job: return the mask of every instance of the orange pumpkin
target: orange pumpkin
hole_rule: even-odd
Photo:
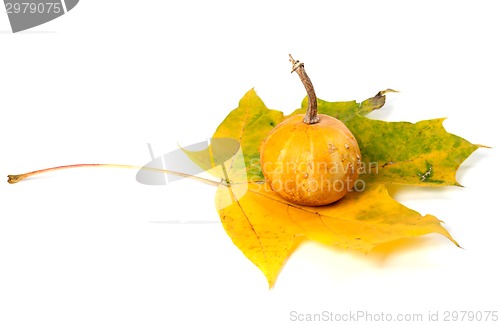
[[[339,120],[330,116],[317,113],[316,99],[312,85],[303,68],[303,64],[290,58],[294,65],[294,71],[298,72],[308,91],[309,105],[306,114],[291,116],[274,128],[265,140],[261,143],[260,152],[261,166],[264,176],[276,193],[286,200],[299,205],[316,206],[329,204],[338,200],[345,196],[347,192],[352,190],[358,177],[358,170],[361,163],[361,155],[356,139],[346,126]]]

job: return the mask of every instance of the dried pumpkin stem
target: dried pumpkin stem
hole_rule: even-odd
[[[292,73],[296,71],[305,88],[307,92],[308,98],[308,107],[303,121],[307,124],[314,124],[319,122],[319,119],[317,111],[317,100],[314,88],[310,79],[306,72],[305,73],[304,63],[294,60],[292,56],[289,54],[290,61],[293,65],[292,69]]]

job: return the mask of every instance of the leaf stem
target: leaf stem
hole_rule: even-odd
[[[303,121],[307,124],[314,124],[319,122],[319,119],[317,111],[317,99],[314,88],[310,79],[306,72],[305,73],[304,63],[294,59],[289,53],[289,59],[293,66],[291,72],[297,72],[297,73],[305,88],[307,92],[308,98],[308,107]]]
[[[68,165],[49,168],[34,171],[27,173],[15,175],[8,175],[8,183],[13,184],[17,183],[29,177],[37,175],[48,172],[69,169],[87,167],[103,167],[135,169],[141,169],[156,172],[164,173],[186,178],[190,178],[210,185],[218,186],[221,182],[218,182],[188,174],[173,171],[142,166],[123,165],[117,164],[76,164],[74,165]]]

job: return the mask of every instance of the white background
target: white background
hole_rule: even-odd
[[[496,1],[282,1],[81,1],[73,10],[58,19],[25,32],[12,35],[6,14],[0,12],[0,176],[74,163],[116,163],[143,165],[150,160],[147,143],[151,143],[157,156],[209,137],[246,91],[254,87],[268,106],[288,113],[298,107],[305,93],[297,75],[291,75],[288,53],[305,62],[319,97],[326,100],[363,100],[388,87],[401,91],[390,95],[386,106],[370,117],[393,121],[447,117],[445,128],[473,142],[498,147],[499,77],[500,73],[498,37],[500,26]],[[222,228],[213,204],[215,188],[189,180],[158,187],[141,185],[135,181],[135,171],[117,169],[60,171],[14,185],[0,183],[0,324],[190,324],[214,322],[221,324],[291,324],[290,311],[304,313],[366,311],[374,313],[423,313],[426,320],[428,311],[500,310],[499,277],[498,149],[480,149],[460,167],[457,178],[466,188],[429,189],[404,187],[390,189],[398,200],[421,213],[437,215],[464,249],[459,249],[441,236],[431,235],[379,249],[367,255],[305,243],[290,257],[272,291],[260,271],[239,252]],[[186,224],[199,219],[206,224]]]

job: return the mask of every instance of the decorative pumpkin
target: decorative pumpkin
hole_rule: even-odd
[[[361,154],[356,140],[348,128],[339,120],[330,116],[317,113],[317,101],[312,84],[304,69],[304,64],[290,57],[293,67],[292,73],[296,70],[308,93],[308,107],[306,114],[291,116],[274,128],[262,143],[260,149],[260,157],[262,170],[273,191],[289,202],[301,205],[312,206],[318,206],[330,204],[340,199],[352,190],[358,177],[358,172],[361,162]]]

